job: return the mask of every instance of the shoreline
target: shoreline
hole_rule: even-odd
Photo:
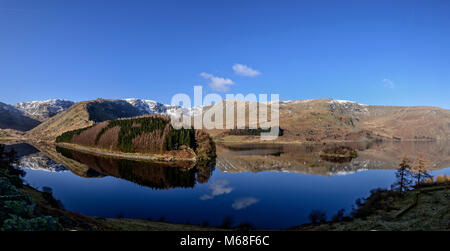
[[[330,144],[334,144],[357,143],[377,143],[376,141],[362,140],[358,140],[336,141],[268,141],[254,140],[256,141],[250,140],[240,140],[242,141],[234,140],[221,140],[213,139],[216,144],[259,144],[266,145],[270,144],[277,145],[302,145],[309,144],[313,145]],[[445,142],[449,142],[449,140],[416,140],[413,139],[409,140],[403,140],[399,141],[393,140],[383,140],[378,143],[386,143],[417,142],[426,142],[430,143]]]
[[[57,146],[71,150],[73,150],[90,154],[98,155],[106,157],[125,159],[141,161],[151,161],[170,162],[187,161],[195,163],[198,160],[195,158],[183,158],[175,157],[168,155],[141,155],[128,153],[114,152],[110,152],[100,149],[87,147],[79,145],[72,144],[66,143],[53,143]]]
[[[249,144],[264,145],[318,145],[335,144],[358,143],[400,143],[404,142],[411,143],[417,142],[424,143],[429,143],[450,142],[450,140],[427,140],[407,139],[399,141],[395,140],[384,140],[379,142],[372,140],[343,140],[333,141],[329,140],[325,141],[262,141],[258,139],[252,140],[225,140],[221,139],[213,138],[214,143],[218,144],[241,145]],[[91,149],[91,148],[83,146],[66,143],[56,143],[55,141],[47,140],[42,140],[30,138],[0,138],[0,142],[21,142],[41,144],[53,144],[57,145],[61,144],[65,144],[83,147],[84,148]],[[100,150],[99,152],[109,153],[121,155],[130,155],[132,159],[137,156],[144,156],[142,155],[136,155],[129,153],[129,154],[117,152],[108,152],[104,150]],[[182,161],[188,160],[189,161],[194,161],[195,158],[177,158],[175,161],[181,160]],[[152,160],[153,157],[156,160],[162,157],[155,156],[147,155],[146,159]],[[171,156],[164,156],[162,162],[166,158],[171,158]]]

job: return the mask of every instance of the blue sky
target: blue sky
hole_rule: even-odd
[[[0,102],[12,104],[22,101],[61,98],[77,101],[99,98],[118,98],[139,97],[169,103],[175,93],[193,94],[193,85],[203,85],[205,92],[225,91],[231,93],[279,93],[282,100],[321,98],[347,99],[367,104],[390,105],[430,105],[450,109],[450,1],[379,0],[375,1],[298,1],[224,0],[207,1],[191,0],[140,1],[88,0],[70,1],[0,0]]]

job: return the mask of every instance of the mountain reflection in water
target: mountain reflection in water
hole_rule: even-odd
[[[201,224],[205,222],[212,226],[220,226],[225,219],[232,219],[232,227],[244,222],[251,222],[256,229],[282,229],[308,222],[308,216],[312,210],[323,210],[329,218],[339,210],[344,208],[346,215],[350,213],[355,204],[356,199],[368,196],[371,190],[377,188],[389,188],[395,180],[395,171],[404,154],[413,159],[422,155],[431,162],[432,175],[443,174],[450,175],[450,148],[448,142],[386,142],[379,143],[313,144],[217,145],[217,157],[215,165],[194,165],[190,163],[158,163],[106,158],[60,148],[56,148],[54,144],[9,144],[6,149],[15,149],[18,153],[17,165],[25,171],[24,182],[40,190],[50,186],[56,199],[61,201],[66,209],[89,216],[108,217],[116,217],[120,215],[127,218],[154,219],[165,218],[167,222]],[[357,156],[344,163],[330,162],[320,156],[327,149],[343,146],[348,147],[357,151]]]
[[[413,159],[422,155],[431,162],[430,169],[436,170],[450,167],[450,145],[446,142],[389,142],[381,143],[355,142],[353,143],[304,144],[287,144],[281,145],[271,144],[249,145],[251,144],[228,145],[217,145],[217,168],[221,170],[234,173],[247,172],[278,171],[330,176],[354,173],[358,171],[371,170],[390,170],[397,169],[402,157],[406,155]],[[322,155],[323,151],[330,149],[338,149],[345,148],[356,150],[358,156],[354,157],[343,158],[338,161],[332,161]]]
[[[108,158],[84,153],[59,147],[55,149],[65,157],[70,158],[88,166],[90,170],[86,173],[100,174],[106,176],[111,176],[127,180],[140,185],[156,189],[166,189],[179,187],[184,188],[190,188],[194,187],[196,183],[204,183],[208,181],[214,169],[214,164],[208,163],[198,164],[194,165],[190,162],[163,163],[153,162],[137,161],[125,159]]]

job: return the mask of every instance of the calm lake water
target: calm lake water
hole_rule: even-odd
[[[225,218],[232,219],[233,226],[248,221],[257,229],[283,229],[308,222],[308,216],[311,210],[324,210],[329,218],[340,209],[344,208],[347,214],[351,212],[356,199],[368,196],[371,190],[377,188],[389,188],[395,179],[395,170],[403,155],[407,154],[412,158],[422,155],[431,161],[432,174],[450,174],[450,148],[446,142],[418,142],[414,143],[398,142],[379,144],[345,144],[358,151],[358,157],[343,163],[325,161],[320,157],[320,152],[335,145],[261,145],[217,146],[218,158],[213,165],[193,166],[185,163],[179,167],[160,164],[103,158],[49,146],[33,146],[26,144],[9,145],[8,148],[14,148],[19,154],[18,166],[25,170],[24,182],[38,189],[51,188],[56,199],[60,200],[66,209],[90,216],[138,218],[156,220],[163,219],[168,222],[199,224],[207,223],[212,226],[219,226]]]

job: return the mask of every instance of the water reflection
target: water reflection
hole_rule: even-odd
[[[252,197],[247,197],[245,198],[239,198],[234,201],[232,205],[232,209],[233,208],[236,210],[240,210],[248,207],[258,202],[259,200],[259,199]]]
[[[448,142],[404,142],[370,143],[359,143],[311,144],[296,145],[292,144],[280,145],[271,144],[261,145],[217,145],[217,168],[225,172],[237,173],[246,172],[278,171],[283,172],[292,172],[328,176],[351,174],[360,171],[371,170],[375,169],[380,170],[390,170],[397,169],[399,163],[404,155],[408,155],[412,159],[422,155],[431,162],[431,169],[436,170],[450,167],[450,148]],[[356,156],[339,158],[337,162],[335,158],[324,158],[324,153],[329,149],[345,149],[356,151]]]
[[[228,194],[232,192],[234,188],[229,186],[229,182],[226,180],[218,180],[216,181],[211,183],[209,187],[211,191],[211,193],[210,194],[206,194],[200,197],[201,200],[208,200],[212,199],[217,196]]]
[[[206,163],[193,165],[193,162],[160,163],[154,162],[136,161],[124,159],[118,159],[102,157],[84,153],[59,147],[56,147],[56,150],[65,157],[75,160],[90,167],[86,174],[88,175],[92,173],[96,175],[100,174],[106,176],[111,176],[127,180],[140,185],[156,189],[166,189],[179,187],[184,188],[190,188],[194,187],[196,183],[204,183],[208,181],[213,171],[213,165]]]
[[[67,171],[67,169],[62,165],[57,163],[49,158],[44,154],[41,152],[37,152],[35,153],[23,156],[19,158],[16,165],[20,168],[24,169],[35,170],[39,170],[49,172],[60,172]]]
[[[209,167],[193,166],[187,163],[183,165],[171,165],[159,163],[150,163],[104,158],[73,151],[57,150],[54,145],[37,144],[33,146],[22,144],[7,146],[19,152],[19,162],[26,173],[24,177],[25,182],[34,187],[42,190],[46,187],[51,187],[55,198],[61,201],[66,209],[89,216],[152,219],[164,218],[167,222],[201,224],[206,223],[212,226],[235,226],[243,222],[251,222],[257,229],[282,229],[308,222],[308,216],[312,210],[319,209],[325,211],[327,215],[332,215],[343,208],[349,213],[354,205],[356,199],[368,196],[371,189],[378,188],[389,188],[395,180],[395,170],[405,153],[413,159],[422,154],[431,161],[434,176],[440,173],[450,175],[450,154],[449,145],[445,142],[393,142],[380,144],[356,143],[349,144],[303,145],[217,145],[216,169]],[[320,156],[326,149],[346,145],[357,151],[358,156],[345,163],[336,163],[325,160]],[[59,172],[55,165],[60,165],[70,171]]]

